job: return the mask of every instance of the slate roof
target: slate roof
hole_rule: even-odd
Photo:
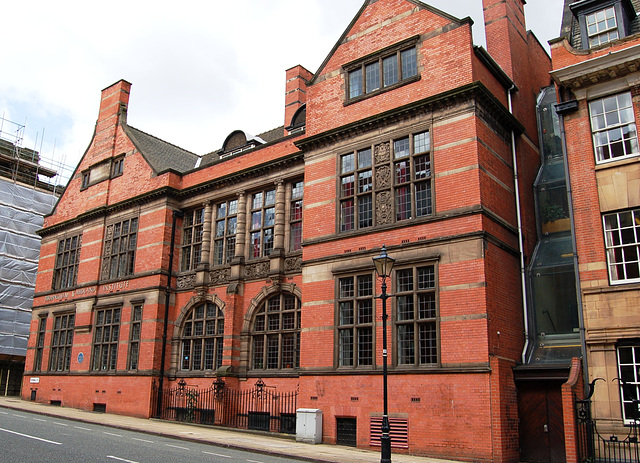
[[[171,169],[181,173],[194,169],[199,158],[199,156],[132,127],[127,125],[125,131],[131,140],[155,172],[158,173]]]
[[[582,48],[582,40],[579,23],[570,10],[570,5],[583,1],[585,0],[565,0],[563,14],[560,36],[568,38],[571,45],[575,48]],[[631,22],[629,34],[630,35],[640,32],[640,17],[636,15],[636,18]],[[637,14],[640,11],[640,0],[630,0]]]
[[[278,127],[260,134],[253,138],[261,139],[267,144],[278,141],[284,137],[284,126]],[[216,150],[202,156],[202,160],[200,166],[206,166],[212,164],[220,159],[219,152],[221,150]]]

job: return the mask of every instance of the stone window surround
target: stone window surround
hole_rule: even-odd
[[[344,82],[345,95],[344,104],[346,106],[397,88],[417,81],[421,79],[420,70],[420,52],[417,44],[421,35],[416,35],[405,40],[359,58],[343,65],[342,71]],[[396,83],[386,86],[382,84],[382,71],[380,75],[380,88],[367,93],[363,87],[361,95],[350,97],[350,74],[359,68],[363,70],[362,82],[366,82],[365,69],[365,65],[378,61],[382,62],[382,60],[396,53],[400,53],[413,47],[416,49],[416,60],[417,74],[407,78],[401,78],[400,74]],[[402,63],[398,62],[398,69],[402,69]]]
[[[336,158],[336,220],[336,234],[343,235],[374,230],[379,226],[401,223],[405,220],[412,220],[433,216],[435,208],[433,141],[432,125],[419,125],[407,130],[393,132],[370,140],[368,144],[362,143],[354,143],[339,149]],[[355,212],[354,225],[353,229],[342,231],[341,216],[341,181],[342,175],[341,168],[342,156],[352,154],[357,157],[357,153],[371,147],[373,159],[371,169],[373,173],[373,186],[371,190],[373,217],[373,225],[362,229],[358,228],[357,204]],[[397,161],[402,159],[409,159],[411,164],[411,177],[405,185],[410,185],[412,205],[411,218],[398,220],[396,216],[397,212],[395,205],[396,187],[394,167]],[[430,213],[419,216],[415,215],[416,203],[415,184],[428,182],[430,194]],[[415,170],[414,160],[424,155],[429,156],[429,166],[430,174],[426,180],[413,177]],[[394,142],[408,137],[410,141],[410,152],[408,157],[395,160],[393,153]],[[414,136],[423,133],[428,133],[430,140],[429,149],[423,153],[414,154]],[[380,147],[388,143],[387,152]],[[357,190],[357,178],[354,178],[355,186]],[[385,191],[389,193],[388,197],[384,196]]]
[[[250,258],[249,253],[251,233],[251,199],[254,192],[270,190],[270,185],[275,185],[276,190],[274,236],[274,243],[272,256],[278,256],[278,251],[289,249],[291,237],[289,227],[291,216],[290,204],[292,203],[292,186],[303,179],[299,176],[290,178],[278,178],[271,183],[263,184],[257,188],[246,191],[242,190],[237,191],[235,198],[228,195],[214,198],[209,198],[184,205],[183,210],[192,209],[200,204],[205,207],[201,263],[216,267],[223,267],[229,265],[227,262],[217,266],[214,261],[215,221],[217,204],[226,203],[233,199],[237,199],[238,203],[236,230],[236,239],[234,260],[240,258],[252,261],[260,261],[268,257]]]

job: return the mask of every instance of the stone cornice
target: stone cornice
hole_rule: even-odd
[[[295,143],[302,151],[309,151],[374,129],[385,126],[418,114],[452,106],[461,101],[477,100],[482,103],[485,110],[495,115],[495,119],[501,122],[507,130],[514,130],[517,134],[524,133],[524,127],[492,93],[480,82],[474,82],[467,85],[413,102],[403,106],[384,112],[308,137]]]

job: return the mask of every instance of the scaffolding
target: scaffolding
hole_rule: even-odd
[[[60,158],[55,156],[55,147],[51,156],[45,156],[41,154],[44,137],[44,130],[36,135],[33,149],[24,147],[26,124],[21,124],[5,118],[4,113],[0,119],[0,177],[8,178],[15,182],[23,183],[27,186],[50,191],[57,195],[61,194],[73,172],[73,167],[66,165],[64,157]],[[40,142],[40,152],[35,149]]]
[[[23,147],[25,125],[9,121],[3,116],[0,120],[0,395],[17,395],[20,391],[20,386],[26,355],[30,321],[40,249],[40,237],[36,232],[43,227],[44,216],[51,212],[70,175],[69,169],[64,168],[63,163],[45,160],[36,150]],[[61,167],[62,176],[53,167]]]

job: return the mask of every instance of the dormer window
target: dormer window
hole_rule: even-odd
[[[633,24],[636,19],[636,13],[633,2],[629,0],[581,0],[574,2],[569,6],[580,26],[579,33],[574,39],[576,46],[581,42],[581,48],[586,49],[596,48],[628,36],[634,28]]]
[[[419,78],[417,57],[416,38],[408,40],[367,56],[354,62],[345,65],[347,85],[347,102],[350,103],[411,82]]]
[[[613,6],[608,8],[600,10],[590,14],[586,15],[586,21],[589,45],[590,48],[608,43],[619,38],[617,21],[616,20],[615,8]]]
[[[261,145],[267,143],[259,137],[255,137],[237,129],[229,135],[225,141],[222,149],[217,153],[220,159],[228,158],[253,149]]]

